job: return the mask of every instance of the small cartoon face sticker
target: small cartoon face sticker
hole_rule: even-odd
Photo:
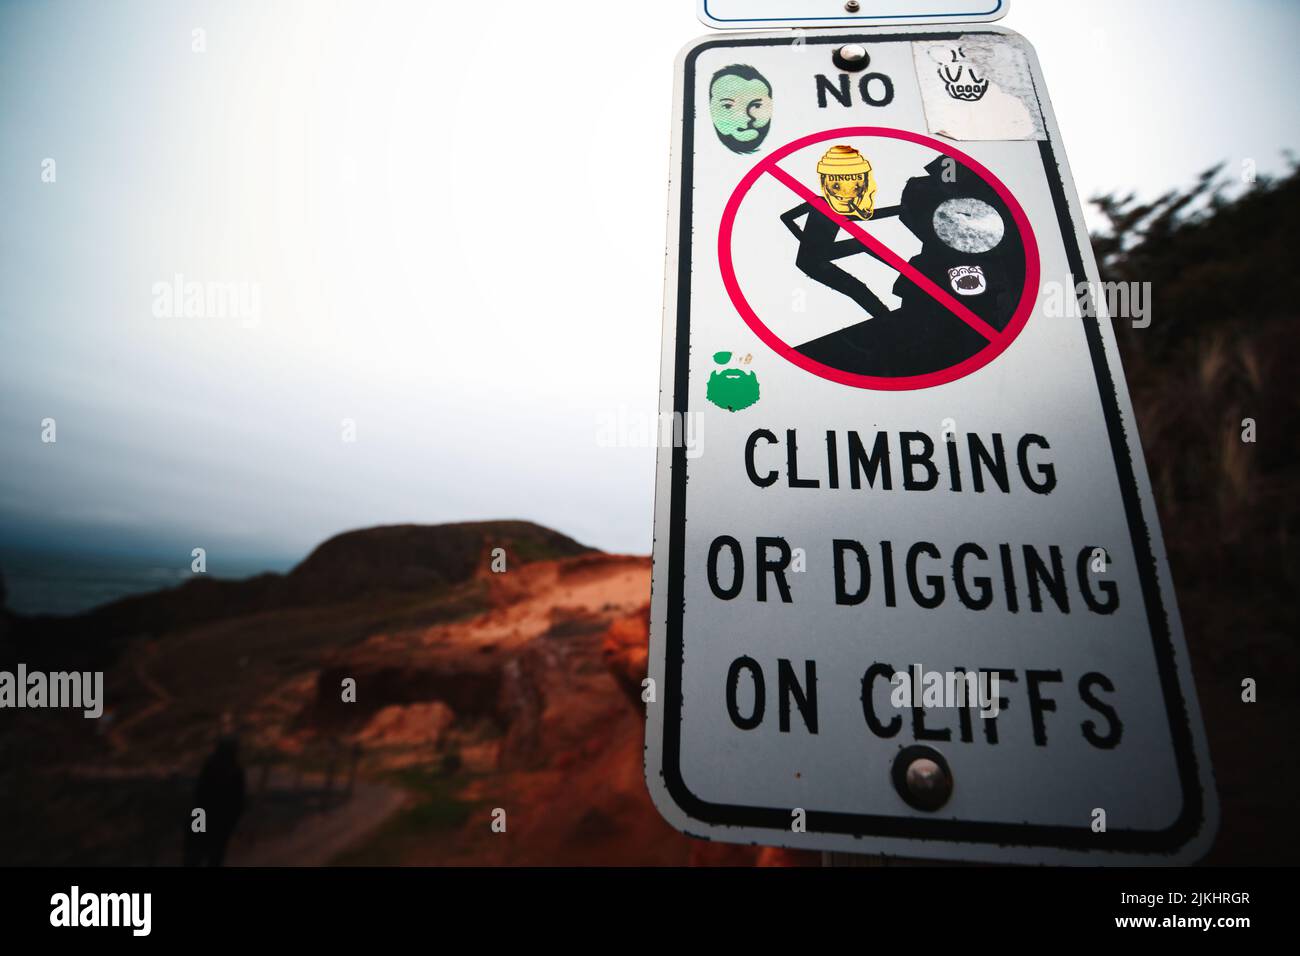
[[[724,351],[713,354],[713,359],[716,364],[724,367],[711,372],[706,387],[706,399],[714,405],[732,412],[747,408],[759,401],[759,384],[755,372],[729,367],[732,361],[732,353]],[[749,357],[739,360],[738,364],[745,364]]]
[[[950,268],[948,272],[950,283],[954,291],[961,295],[977,295],[983,293],[987,287],[987,283],[982,267],[975,264],[975,266],[959,266]]]
[[[738,64],[722,68],[715,73],[710,84],[710,113],[713,125],[721,142],[734,152],[742,154],[755,152],[767,136],[770,128],[773,111],[772,90],[767,80],[753,67]]]
[[[817,166],[824,198],[834,211],[846,217],[867,220],[873,215],[876,188],[871,165],[859,151],[847,145],[836,145],[826,152]]]

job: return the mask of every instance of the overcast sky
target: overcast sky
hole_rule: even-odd
[[[649,552],[653,503],[653,449],[601,447],[600,415],[651,416],[656,409],[673,57],[686,42],[708,31],[694,17],[693,0],[455,3],[300,0],[109,2],[0,3],[0,544],[129,549],[202,546],[250,557],[297,558],[331,533],[381,523],[527,517],[610,551]],[[1221,160],[1277,171],[1300,134],[1294,77],[1300,5],[1282,0],[1175,2],[1016,0],[1005,24],[1037,47],[1083,198],[1116,188],[1154,196]],[[176,276],[256,293],[245,319],[184,316],[159,301]],[[56,420],[57,442],[40,441],[45,418]]]

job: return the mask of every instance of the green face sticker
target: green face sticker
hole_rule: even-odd
[[[713,125],[721,141],[731,150],[738,153],[755,152],[769,131],[773,108],[771,87],[763,77],[750,67],[737,65],[722,69],[715,74],[710,87],[710,113]]]
[[[711,372],[706,385],[706,399],[713,404],[732,412],[752,406],[759,400],[759,384],[755,373],[744,371],[738,368],[724,368]],[[713,357],[715,362],[720,365],[727,365],[731,360],[732,352],[716,352]]]

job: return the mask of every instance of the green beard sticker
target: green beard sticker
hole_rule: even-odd
[[[724,368],[711,372],[706,387],[706,397],[708,401],[717,406],[733,412],[752,406],[758,401],[760,396],[759,385],[755,372],[747,372],[739,368]],[[717,352],[713,357],[716,364],[724,366],[729,365],[732,356],[730,352]]]

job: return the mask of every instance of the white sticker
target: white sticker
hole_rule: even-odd
[[[951,41],[918,41],[913,43],[913,53],[928,129],[932,134],[955,140],[1035,140],[1045,136],[1026,56],[1019,45],[971,36],[963,36]]]
[[[1004,225],[1000,213],[987,203],[979,199],[971,197],[957,197],[943,201],[936,209],[932,218],[932,224],[936,234],[947,246],[961,252],[975,254],[988,252],[998,246],[1004,236]]]

